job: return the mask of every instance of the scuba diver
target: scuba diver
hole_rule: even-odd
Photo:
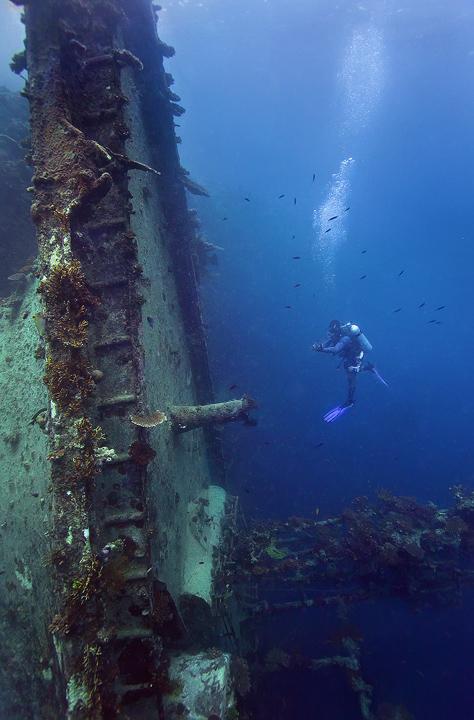
[[[388,386],[378,372],[373,364],[369,362],[364,367],[362,364],[364,353],[372,350],[372,346],[358,326],[349,322],[343,325],[337,320],[333,320],[328,327],[328,339],[323,343],[319,342],[313,343],[313,350],[336,355],[342,358],[341,363],[346,371],[348,382],[348,396],[346,401],[328,412],[324,417],[325,422],[333,422],[348,410],[354,403],[357,373],[364,371],[371,371],[384,385]]]

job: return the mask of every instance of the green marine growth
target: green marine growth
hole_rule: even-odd
[[[281,560],[279,559],[283,559],[287,557],[287,553],[282,550],[280,550],[272,543],[267,548],[266,546],[265,551],[271,558]]]

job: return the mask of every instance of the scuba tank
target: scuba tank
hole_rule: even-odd
[[[372,350],[372,346],[360,329],[357,325],[351,324],[349,328],[349,332],[350,336],[356,339],[359,343],[361,347],[364,352],[369,352]]]
[[[369,352],[372,350],[372,346],[360,329],[357,325],[351,323],[347,323],[343,328],[346,332],[348,336],[352,338],[357,340],[361,348],[365,352]]]

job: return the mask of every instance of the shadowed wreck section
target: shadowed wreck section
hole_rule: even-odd
[[[324,674],[330,668],[336,673],[343,672],[349,687],[357,696],[361,718],[365,720],[416,720],[404,706],[381,702],[377,710],[375,683],[367,681],[361,647],[365,634],[350,621],[358,604],[370,603],[371,614],[396,605],[387,605],[387,598],[403,601],[420,613],[427,610],[461,607],[463,591],[471,589],[474,581],[474,494],[459,486],[453,486],[454,506],[442,510],[431,502],[424,504],[411,497],[398,497],[385,490],[378,491],[376,503],[364,496],[354,499],[351,506],[338,517],[322,520],[306,517],[291,517],[286,520],[254,520],[250,529],[242,528],[236,537],[226,533],[226,543],[221,546],[220,568],[215,577],[215,596],[224,602],[230,588],[240,596],[242,609],[248,610],[242,633],[247,640],[258,635],[258,630],[266,618],[290,614],[300,609],[305,615],[325,613],[326,621],[331,607],[337,619],[331,640],[318,639],[320,643],[332,645],[328,652],[321,649],[321,657],[311,657],[296,649],[288,653],[277,647],[255,646],[254,672],[271,676],[300,672]],[[254,696],[249,707],[258,708],[259,698]]]
[[[11,423],[21,423],[20,409],[34,417],[27,435],[12,435],[10,465],[18,464],[17,449],[43,459],[33,467],[39,513],[24,498],[22,473],[0,492],[2,511],[17,498],[16,514],[25,516],[25,529],[10,520],[5,547],[5,574],[9,584],[10,635],[18,656],[26,659],[0,676],[5,687],[29,683],[23,699],[8,691],[4,713],[11,718],[174,718],[183,702],[163,704],[164,697],[191,682],[197,705],[186,709],[188,717],[224,716],[235,702],[230,680],[230,656],[208,659],[198,637],[201,620],[216,626],[205,639],[219,640],[219,621],[213,617],[213,560],[229,501],[223,488],[224,466],[216,423],[249,419],[250,399],[215,406],[197,283],[206,257],[200,250],[195,212],[187,209],[186,190],[207,194],[180,166],[173,118],[185,111],[169,88],[173,80],[163,69],[163,58],[175,52],[156,36],[156,10],[148,0],[48,0],[25,3],[26,51],[14,56],[14,71],[29,71],[24,93],[30,104],[31,148],[26,161],[33,166],[31,214],[36,228],[40,258],[22,279],[21,310],[35,318],[21,340],[23,369],[34,379],[28,392],[22,383],[9,388]],[[16,335],[20,307],[5,311],[1,320],[5,338]],[[156,406],[166,408],[172,422],[142,422]],[[203,651],[194,655],[191,679],[184,650],[192,646]],[[36,555],[30,552],[35,534],[41,538]],[[20,616],[23,624],[21,636],[11,629]],[[170,680],[169,663],[183,670]],[[182,621],[187,611],[194,624]]]

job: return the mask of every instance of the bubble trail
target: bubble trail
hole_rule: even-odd
[[[371,23],[365,27],[360,27],[355,30],[345,53],[342,70],[338,77],[343,96],[343,115],[341,131],[346,141],[367,127],[379,104],[385,78],[384,47],[381,32]]]
[[[367,131],[379,107],[385,79],[385,51],[382,34],[373,22],[357,26],[350,38],[342,57],[341,70],[338,76],[339,85],[342,93],[342,104],[339,124],[341,141],[341,151],[346,156],[354,150],[354,143],[363,131]],[[354,161],[349,157],[341,163],[339,172],[334,175],[326,190],[326,197],[322,204],[314,213],[313,227],[315,231],[313,246],[313,257],[322,267],[327,289],[335,290],[335,264],[336,252],[346,238],[347,230],[345,224],[347,216],[346,209],[347,199],[350,192],[350,167]],[[327,220],[337,215],[336,219],[330,222]]]
[[[335,271],[334,264],[336,251],[346,237],[347,233],[345,222],[347,215],[345,211],[350,190],[350,168],[354,161],[351,157],[342,161],[338,173],[334,174],[326,192],[325,199],[318,209],[314,211],[313,227],[316,233],[313,243],[313,258],[322,266],[324,274],[324,280],[327,288],[334,288],[335,278]],[[336,220],[329,221],[333,216],[337,216]],[[327,232],[330,227],[331,232]]]

